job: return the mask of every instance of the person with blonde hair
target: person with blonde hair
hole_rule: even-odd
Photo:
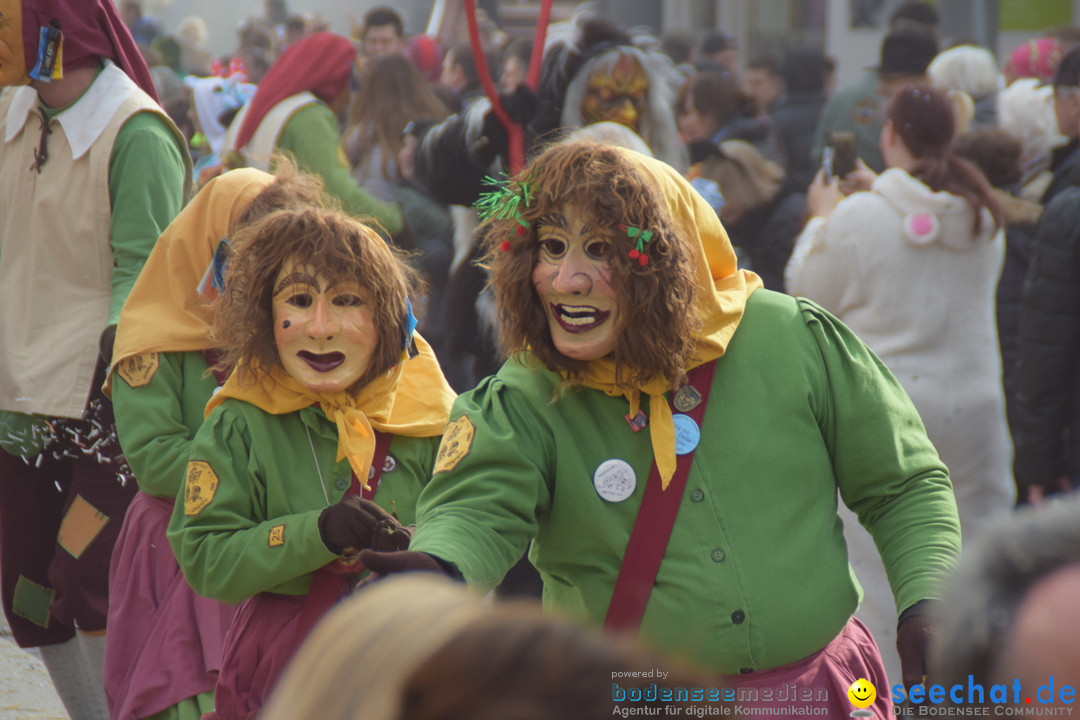
[[[652,682],[662,687],[698,687],[709,684],[703,675],[690,673],[664,657],[647,651],[628,637],[610,638],[560,616],[545,615],[538,604],[523,600],[490,604],[475,590],[431,573],[391,577],[364,588],[328,614],[296,654],[262,717],[266,720],[317,718],[324,720],[430,720],[458,718],[477,720],[599,719],[610,717],[615,704],[610,681],[617,674],[641,673],[646,667],[665,670],[664,678],[629,677],[618,681],[619,689],[644,688]],[[652,708],[665,703],[649,702]]]
[[[720,143],[717,152],[706,158],[693,169],[691,174],[698,182],[705,180],[714,182],[723,200],[718,210],[734,246],[748,253],[751,269],[761,277],[766,288],[783,292],[783,274],[796,238],[802,227],[806,206],[805,193],[800,191],[794,179],[788,177],[780,166],[762,156],[753,145],[743,141],[733,140]]]

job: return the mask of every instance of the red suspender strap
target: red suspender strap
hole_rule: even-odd
[[[657,573],[666,550],[683,495],[694,454],[692,450],[685,454],[677,456],[676,470],[667,489],[662,490],[658,468],[654,459],[640,508],[624,555],[604,624],[606,630],[637,629],[642,620]],[[713,379],[715,360],[691,369],[687,385],[697,391],[701,398],[699,404],[685,412],[701,427]],[[672,393],[672,403],[676,394]]]
[[[300,620],[297,630],[297,642],[302,641],[316,623],[330,607],[338,601],[352,576],[364,571],[359,562],[346,566],[338,559],[315,571],[310,589],[302,607]],[[391,434],[375,431],[376,445],[371,466],[375,472],[369,479],[370,490],[364,490],[354,472],[350,486],[345,494],[360,495],[366,499],[372,500],[379,484],[392,436]]]

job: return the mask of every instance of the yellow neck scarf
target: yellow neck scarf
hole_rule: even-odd
[[[197,287],[210,263],[217,245],[262,190],[273,182],[273,176],[255,169],[243,169],[229,172],[211,180],[191,201],[165,230],[155,245],[122,309],[115,342],[112,370],[123,360],[143,353],[199,351],[211,348],[210,331],[213,313],[208,301],[199,294]],[[111,385],[112,372],[105,383],[107,393]]]
[[[696,335],[697,347],[688,370],[722,356],[741,319],[748,296],[763,284],[753,272],[737,269],[736,257],[730,241],[715,212],[688,182],[666,163],[623,149],[624,154],[652,179],[665,198],[679,234],[691,256],[697,279],[698,291],[693,308],[687,309],[703,319],[703,326]],[[641,392],[649,396],[649,430],[655,459],[664,490],[668,487],[676,467],[674,420],[664,393],[673,389],[664,378],[655,378],[640,386],[632,387],[616,384],[615,363],[606,357],[588,363],[584,385],[610,395],[627,397],[631,417],[640,410]]]
[[[251,404],[270,414],[286,414],[317,404],[338,429],[338,461],[346,458],[361,483],[368,489],[368,475],[375,449],[375,431],[414,437],[434,437],[443,433],[455,395],[446,380],[428,343],[418,334],[413,334],[419,355],[401,361],[386,373],[372,381],[354,395],[344,392],[329,395],[313,393],[278,367],[270,368],[265,374],[252,367],[256,380],[242,383],[235,371],[207,405],[206,415],[227,398],[234,398]]]

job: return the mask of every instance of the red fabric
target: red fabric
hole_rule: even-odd
[[[659,472],[655,461],[652,465],[645,492],[622,562],[603,627],[610,630],[637,629],[640,625],[679,510],[694,454],[692,450],[677,457],[676,470],[667,489],[663,490]],[[688,377],[689,384],[701,394],[700,404],[686,412],[701,428],[713,380],[715,365],[715,359],[691,370]],[[673,392],[668,404],[674,403]],[[673,412],[680,412],[672,405]]]
[[[50,25],[55,18],[62,32],[62,54],[63,70],[68,71],[92,65],[101,57],[109,58],[154,100],[158,99],[149,69],[132,36],[120,17],[113,0],[22,0],[22,28],[27,72],[36,65],[41,27]]]
[[[1043,38],[1031,40],[1016,48],[1010,55],[1009,62],[1015,75],[1019,78],[1031,77],[1045,82],[1052,80],[1058,65],[1064,54],[1062,46],[1054,38]]]
[[[242,148],[250,141],[260,122],[272,108],[285,99],[304,91],[310,92],[323,101],[329,103],[347,88],[356,57],[355,47],[348,38],[328,32],[319,32],[311,35],[289,46],[273,64],[260,82],[237,138],[237,147]]]
[[[858,678],[865,678],[875,686],[877,698],[868,709],[876,720],[885,720],[894,716],[890,688],[878,647],[868,629],[854,616],[839,634],[822,650],[802,660],[784,666],[743,675],[723,676],[718,686],[735,690],[738,706],[759,711],[776,710],[775,718],[790,708],[814,708],[821,717],[846,718],[855,709],[848,697],[848,689]],[[761,691],[766,689],[773,690],[771,697]]]

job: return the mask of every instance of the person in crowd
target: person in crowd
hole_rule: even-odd
[[[341,137],[337,118],[345,112],[350,96],[350,83],[355,67],[355,50],[348,38],[328,32],[312,34],[286,49],[260,82],[254,95],[232,122],[224,146],[226,168],[248,166],[265,170],[269,168],[272,154],[276,152],[289,153],[295,158],[301,170],[321,177],[329,194],[337,198],[348,213],[373,218],[387,234],[393,235],[402,231],[404,223],[400,207],[393,203],[379,201],[357,184],[340,156]]]
[[[713,152],[715,146],[727,140],[741,140],[751,143],[762,156],[782,166],[786,166],[786,156],[781,137],[774,123],[768,116],[756,114],[754,100],[741,89],[732,74],[718,72],[699,72],[680,89],[676,104],[679,113],[678,124],[680,135],[689,148],[691,161],[696,161]]]
[[[815,300],[852,328],[883,361],[910,396],[950,474],[965,538],[971,538],[1012,508],[1015,495],[1010,469],[1012,447],[1005,416],[1001,358],[995,319],[995,292],[1002,267],[1004,248],[1003,220],[999,203],[980,171],[953,154],[954,120],[947,92],[927,86],[906,86],[888,104],[880,143],[888,170],[870,181],[869,192],[856,192],[841,200],[838,179],[826,184],[823,172],[809,187],[807,204],[811,218],[798,240],[785,274],[788,292]],[[895,611],[886,573],[872,539],[852,514],[845,516],[845,529],[851,561],[868,594],[858,612],[878,638],[890,638],[895,631]],[[892,677],[900,670],[886,658]]]
[[[284,31],[282,35],[282,45],[283,49],[301,40],[313,31],[314,18],[306,14],[292,14],[287,19],[284,25]]]
[[[207,406],[207,417],[192,441],[181,502],[174,509],[167,536],[188,582],[202,596],[241,605],[227,637],[215,694],[213,719],[247,718],[260,709],[301,639],[364,567],[354,562],[358,549],[406,547],[416,499],[430,475],[453,395],[429,346],[415,333],[409,298],[414,289],[414,272],[372,229],[343,213],[315,208],[280,210],[247,227],[234,241],[212,334],[223,353],[222,366],[237,368]]]
[[[1018,394],[1016,372],[1019,331],[1025,279],[1029,267],[1035,239],[1037,224],[1043,209],[1038,203],[1020,197],[1022,143],[1007,131],[1000,128],[983,128],[958,138],[955,149],[957,155],[971,162],[983,172],[1002,208],[1006,242],[1004,263],[996,294],[996,315],[1003,370],[1003,384],[1006,400],[1006,411],[1009,427],[1014,432],[1017,425]]]
[[[699,71],[726,72],[737,77],[741,69],[740,64],[740,48],[737,40],[732,34],[718,30],[708,32],[701,40],[696,66]]]
[[[360,74],[358,85],[350,104],[347,125],[344,134],[344,146],[355,180],[378,200],[389,201],[394,198],[394,189],[400,184],[401,178],[397,165],[397,158],[405,141],[403,131],[410,122],[423,121],[435,122],[444,119],[449,113],[442,101],[433,93],[407,58],[397,53],[369,58]]]
[[[241,226],[281,207],[318,203],[322,187],[315,179],[301,175],[285,163],[278,178],[253,169],[235,170],[210,181],[163,232],[123,308],[117,333],[116,349],[107,390],[111,389],[120,443],[140,488],[128,509],[112,560],[110,578],[109,633],[107,637],[105,685],[112,720],[199,716],[213,709],[213,694],[224,638],[236,607],[198,596],[186,583],[165,536],[176,498],[182,488],[191,441],[203,418],[203,409],[225,374],[210,374],[216,358],[210,331],[213,319],[209,298],[221,290],[220,276],[229,240]]]
[[[793,187],[799,191],[804,191],[811,181],[817,169],[812,153],[815,129],[826,100],[826,87],[831,71],[831,62],[820,50],[813,48],[797,48],[788,52],[783,58],[782,73],[786,92],[769,114],[778,132],[785,151],[788,176]]]
[[[834,93],[823,107],[815,134],[813,157],[816,162],[820,160],[823,148],[828,145],[834,132],[843,131],[856,133],[857,156],[874,172],[880,172],[886,167],[877,144],[883,122],[882,108],[893,90],[925,74],[925,70],[937,52],[939,40],[937,30],[939,16],[935,6],[920,0],[910,0],[900,5],[890,18],[890,32],[883,40],[879,65],[863,74],[855,83]],[[912,39],[911,35],[919,35],[927,40]],[[882,83],[882,78],[895,82]]]
[[[672,61],[680,73],[688,80],[696,72],[695,63],[697,59],[697,49],[693,34],[684,30],[672,30],[664,33],[660,39],[662,50]]]
[[[406,41],[403,21],[397,11],[389,7],[384,6],[372,7],[364,16],[360,28],[356,31],[355,36],[359,41],[364,58],[370,58],[384,54],[404,54],[406,50]]]
[[[467,42],[461,42],[450,47],[444,55],[438,85],[448,106],[456,112],[464,109],[473,100],[484,95],[471,45]]]
[[[1073,704],[1067,693],[1054,693],[1080,676],[1080,606],[1075,602],[1080,584],[1080,496],[1036,508],[1023,508],[993,528],[965,552],[956,574],[950,579],[946,599],[939,608],[940,631],[931,649],[931,678],[947,687],[960,683],[966,692],[970,677],[984,688],[981,703],[992,704],[990,693],[993,685],[1018,683],[1028,693],[1042,692],[1039,708],[1069,708]],[[1048,698],[1040,687],[1049,684],[1053,687]]]
[[[1014,469],[1018,485],[1023,488],[1022,499],[1035,504],[1047,496],[1074,489],[1080,475],[1080,445],[1076,441],[1080,420],[1076,369],[1080,360],[1080,267],[1076,261],[1080,238],[1077,210],[1080,199],[1080,153],[1075,139],[1080,135],[1080,49],[1075,47],[1062,60],[1053,81],[1060,133],[1071,138],[1071,153],[1059,163],[1045,197],[1050,196],[1040,221],[1026,282],[1021,317],[1017,372],[1019,396],[1017,425],[1014,431],[1016,454]]]
[[[482,588],[496,584],[526,546],[544,581],[544,602],[597,625],[637,632],[654,647],[724,676],[718,682],[733,687],[827,686],[832,715],[851,711],[845,694],[853,676],[887,687],[878,649],[861,623],[852,617],[860,592],[850,572],[837,510],[837,493],[871,527],[895,581],[905,682],[922,677],[920,659],[928,628],[922,611],[959,550],[958,522],[947,474],[900,385],[851,331],[813,303],[762,289],[756,275],[736,268],[735,255],[715,211],[670,165],[621,148],[566,141],[549,147],[488,202],[488,256],[508,359],[499,372],[456,400],[430,483],[420,497],[417,531],[407,552],[362,552],[366,567],[384,574],[412,568],[448,572]],[[891,713],[888,694],[878,693],[875,718]]]
[[[13,311],[0,320],[0,529],[0,588],[8,624],[19,647],[37,647],[71,718],[107,718],[102,676],[108,603],[108,570],[112,548],[135,487],[115,439],[111,404],[100,391],[122,305],[158,236],[182,206],[191,183],[186,141],[158,105],[149,70],[111,0],[51,0],[5,4],[5,19],[0,24],[0,47],[13,49],[0,66],[0,296]]]
[[[526,82],[528,70],[531,59],[533,46],[531,41],[520,39],[509,41],[503,50],[502,57],[501,71],[498,80],[501,91],[505,93],[512,93],[522,84]]]
[[[148,47],[161,32],[159,25],[154,19],[143,14],[143,8],[141,0],[124,0],[119,7],[121,19],[131,34],[136,44]]]
[[[711,682],[625,638],[614,639],[565,618],[545,615],[535,603],[518,601],[489,605],[474,590],[429,573],[385,579],[357,593],[327,615],[300,650],[265,712],[267,720],[315,717],[331,720],[353,720],[361,717],[377,720],[456,718],[519,720],[570,718],[597,720],[611,717],[615,703],[610,679],[619,673],[618,690],[709,687]],[[632,704],[660,712],[665,705],[688,707],[688,702],[665,702],[654,699]],[[641,668],[660,669],[664,677],[642,677]]]
[[[775,53],[767,51],[752,58],[748,62],[742,78],[746,94],[754,100],[755,115],[771,115],[774,108],[781,102],[787,90],[779,59]]]
[[[1053,104],[1059,132],[1067,141],[1052,151],[1050,163],[1051,180],[1039,201],[1047,207],[1058,193],[1074,184],[1073,176],[1075,168],[1080,165],[1080,52],[1075,48],[1064,56],[1058,66],[1052,83],[1053,93]]]
[[[765,158],[750,144],[739,140],[721,142],[716,153],[705,158],[690,174],[714,182],[721,201],[718,213],[736,249],[744,251],[749,259],[749,266],[761,279],[767,289],[783,292],[784,271],[795,241],[803,226],[806,210],[806,198],[803,189],[794,184],[781,167]]]
[[[1028,41],[1016,47],[1010,54],[1002,71],[1005,84],[1010,85],[1017,80],[1027,78],[1035,79],[1040,83],[1051,83],[1057,66],[1066,52],[1059,41],[1051,37],[1044,37]]]
[[[966,93],[974,102],[974,115],[972,124],[974,128],[993,127],[998,125],[996,114],[997,95],[1003,84],[997,69],[997,63],[992,53],[985,48],[972,45],[962,45],[940,52],[926,69],[932,84],[949,91]]]
[[[254,94],[256,87],[249,83],[241,83],[237,75],[229,78],[188,76],[182,82],[189,92],[190,101],[188,117],[195,137],[202,138],[198,148],[194,139],[190,142],[194,156],[195,152],[201,152],[193,167],[193,177],[197,187],[201,188],[211,177],[220,171],[223,161],[221,155],[228,126],[239,110]]]
[[[277,56],[280,43],[275,30],[257,18],[250,18],[241,24],[237,31],[238,43],[236,54],[230,64],[230,71],[226,73],[214,73],[228,76],[238,75],[242,81],[258,85],[266,74]]]
[[[1050,170],[1053,149],[1069,141],[1059,131],[1054,104],[1053,90],[1051,86],[1040,85],[1036,79],[1023,78],[1015,81],[999,93],[997,112],[999,126],[1018,139],[1021,144],[1021,164],[1020,193],[1023,198],[1038,202],[1054,175]]]
[[[213,58],[207,47],[209,40],[209,28],[206,22],[202,17],[195,15],[190,15],[181,20],[176,33],[176,38],[180,47],[180,68],[184,76],[192,75],[201,77],[209,75]]]

